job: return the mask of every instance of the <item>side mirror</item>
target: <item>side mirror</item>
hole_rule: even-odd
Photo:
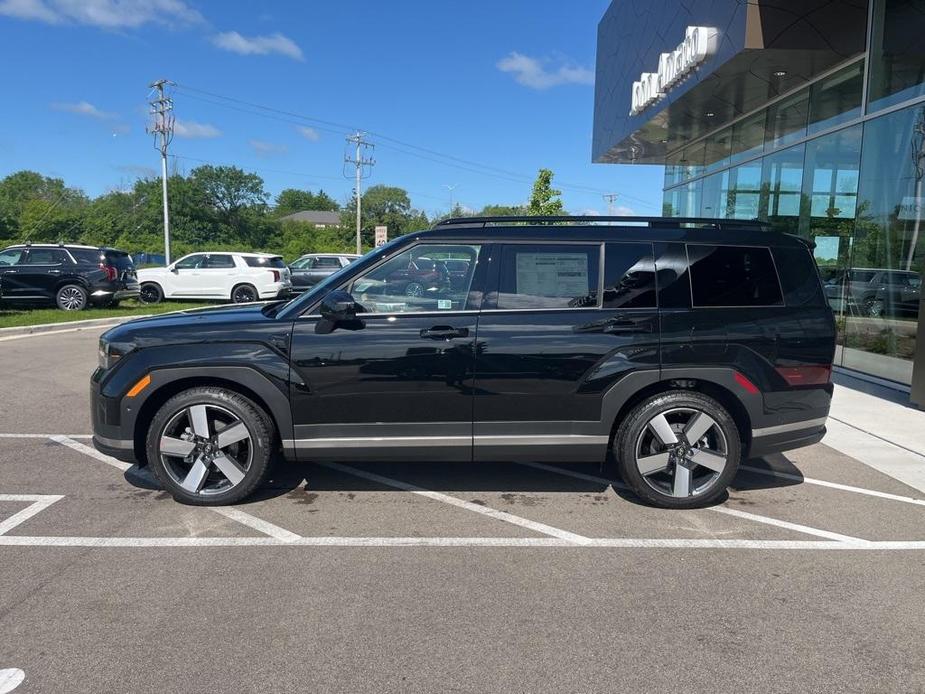
[[[315,332],[321,334],[327,334],[338,328],[357,330],[365,327],[365,323],[357,318],[357,314],[365,312],[364,307],[358,303],[348,292],[341,290],[334,290],[326,295],[322,301],[319,310],[322,319],[316,323]]]
[[[170,272],[175,273],[173,274],[178,274],[178,270],[176,266],[174,265],[173,265],[169,267]]]

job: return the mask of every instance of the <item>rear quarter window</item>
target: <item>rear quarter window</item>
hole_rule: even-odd
[[[262,268],[275,268],[279,269],[287,267],[286,266],[281,256],[273,257],[265,257],[243,256],[244,261],[249,267]]]
[[[774,248],[773,252],[787,306],[798,306],[821,307],[826,305],[818,269],[810,250],[806,248]]]
[[[687,245],[691,280],[693,307],[727,307],[778,306],[783,305],[782,293],[770,249],[766,247]]]

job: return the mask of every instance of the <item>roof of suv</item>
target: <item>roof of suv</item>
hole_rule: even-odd
[[[506,239],[554,241],[669,241],[712,244],[805,247],[813,245],[810,241],[792,235],[771,231],[767,224],[751,221],[685,218],[611,217],[600,216],[519,217],[489,217],[455,218],[442,221],[430,230],[415,232],[411,235],[424,239],[493,241]]]
[[[7,248],[54,248],[77,249],[93,250],[112,251],[125,252],[118,249],[105,246],[95,246],[79,244],[63,243],[17,243],[4,247]]]

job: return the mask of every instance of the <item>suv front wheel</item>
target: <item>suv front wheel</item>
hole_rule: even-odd
[[[148,462],[163,487],[179,502],[195,505],[222,505],[234,503],[246,497],[263,482],[267,474],[274,437],[271,421],[267,414],[249,399],[235,392],[216,387],[199,387],[182,392],[168,400],[155,415],[149,427],[146,444]]]
[[[660,507],[681,509],[707,506],[721,498],[737,471],[741,456],[741,442],[738,428],[729,413],[719,402],[701,393],[689,391],[670,391],[649,398],[634,408],[622,423],[615,438],[614,451],[622,478],[642,500]]]

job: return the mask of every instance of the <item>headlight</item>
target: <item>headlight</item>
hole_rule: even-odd
[[[134,345],[122,343],[112,343],[101,339],[99,343],[98,356],[99,367],[104,370],[108,370],[123,356],[133,349]]]

